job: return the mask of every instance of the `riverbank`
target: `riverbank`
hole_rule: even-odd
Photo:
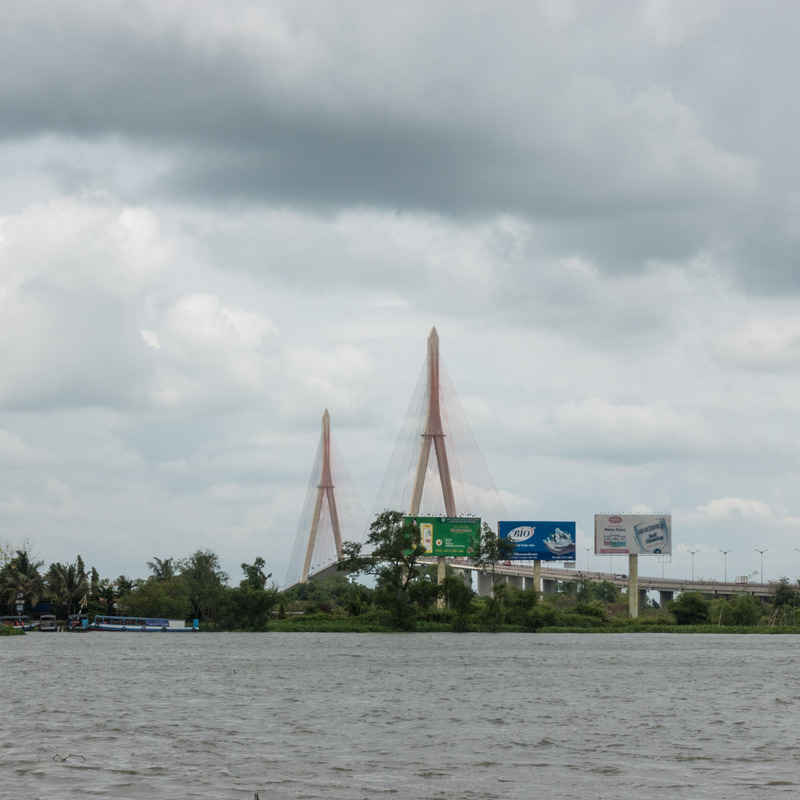
[[[572,633],[590,634],[647,633],[672,634],[732,634],[793,635],[800,634],[800,626],[757,625],[753,626],[731,626],[710,624],[698,625],[677,625],[645,620],[618,620],[602,626],[584,627],[553,626],[540,628],[534,631],[519,625],[479,626],[471,625],[463,629],[457,627],[453,621],[440,621],[418,620],[411,632],[430,633]],[[375,619],[311,615],[272,620],[266,632],[351,633],[393,633],[399,630]]]

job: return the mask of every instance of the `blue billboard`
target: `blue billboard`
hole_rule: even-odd
[[[510,539],[516,546],[511,560],[518,561],[576,561],[576,523],[564,521],[498,521],[498,535],[500,539]]]

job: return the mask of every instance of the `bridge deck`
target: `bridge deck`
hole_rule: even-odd
[[[713,595],[726,596],[738,594],[750,594],[761,597],[769,597],[774,593],[775,583],[729,582],[667,578],[646,576],[639,573],[638,578],[639,590],[671,592],[677,593],[691,591]],[[541,565],[541,580],[571,581],[578,578],[595,582],[607,581],[620,588],[628,588],[628,575],[619,573],[605,573]],[[495,574],[531,578],[534,574],[534,566],[502,563],[495,568]],[[465,561],[453,561],[447,562],[454,568],[465,571],[486,572]],[[425,563],[435,563],[435,559],[425,559]]]

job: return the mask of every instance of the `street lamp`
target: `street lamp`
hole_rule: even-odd
[[[688,550],[688,551],[691,555],[691,566],[692,582],[694,582],[694,555],[699,551],[697,550]]]
[[[723,554],[724,558],[724,582],[727,583],[727,554],[732,550],[724,550],[720,549],[719,551]]]
[[[765,583],[764,577],[763,566],[763,554],[769,549],[760,549],[756,548],[755,550],[760,554],[761,562],[760,583],[763,584]]]

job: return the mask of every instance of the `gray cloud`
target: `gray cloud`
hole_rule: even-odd
[[[277,563],[288,558],[325,407],[329,407],[342,454],[368,508],[375,495],[422,363],[426,332],[437,324],[445,361],[510,513],[577,519],[584,537],[594,511],[644,506],[675,509],[683,542],[716,542],[733,530],[745,546],[749,523],[783,543],[796,527],[798,336],[796,305],[800,205],[797,175],[794,5],[742,3],[402,3],[350,2],[23,4],[6,10],[0,36],[0,515],[5,529],[38,540],[50,561],[92,552],[105,574],[142,569],[145,560],[216,546],[230,572],[259,552]]]

